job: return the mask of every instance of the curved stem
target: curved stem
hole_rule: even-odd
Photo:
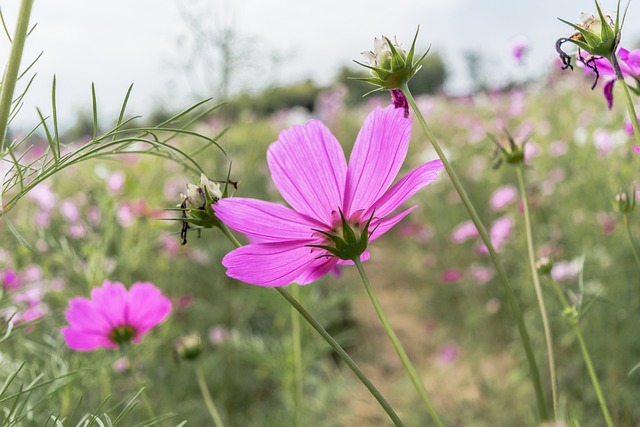
[[[412,382],[422,399],[430,415],[437,426],[443,427],[444,425],[437,412],[416,370],[386,317],[382,308],[372,288],[365,271],[359,258],[354,258],[354,262],[358,270],[377,314],[390,340],[399,356],[402,363]]]
[[[12,44],[9,60],[4,75],[0,92],[0,153],[3,153],[5,148],[5,140],[11,106],[16,83],[18,78],[20,65],[27,35],[33,0],[22,0],[19,11],[18,20]]]
[[[564,311],[578,341],[593,387],[598,399],[607,427],[614,427],[613,421],[609,412],[605,398],[603,394],[587,347],[579,325],[579,314],[570,305],[557,282],[551,278],[549,280],[553,289],[561,303]]]
[[[617,57],[615,53],[613,53],[610,58],[608,58],[615,72],[617,79],[622,86],[624,95],[625,102],[627,109],[632,125],[634,132],[635,139],[637,144],[640,145],[640,127],[638,123],[638,117],[636,113],[632,98],[631,97],[628,85],[626,83],[618,62]]]
[[[321,336],[332,348],[336,353],[370,392],[397,427],[404,427],[404,425],[391,406],[382,395],[352,358],[346,352],[340,345],[304,307],[284,289],[280,287],[273,288],[284,297],[291,305]],[[233,235],[225,224],[221,224],[220,228],[236,247],[241,247],[242,245]]]
[[[640,267],[640,256],[637,251],[633,238],[631,231],[630,225],[629,223],[628,212],[624,212],[623,217],[626,230],[627,239],[631,248],[633,254],[637,265]]]
[[[292,327],[291,331],[292,337],[292,346],[294,369],[294,391],[295,413],[296,427],[302,427],[304,424],[304,409],[303,405],[304,399],[303,369],[302,362],[301,330],[300,325],[300,316],[292,305],[291,308],[291,319]],[[300,302],[300,287],[297,285],[292,285],[292,297]]]
[[[527,328],[519,305],[517,301],[513,290],[508,280],[504,269],[490,240],[489,236],[474,207],[455,172],[417,106],[406,83],[401,89],[415,114],[422,128],[442,162],[451,180],[488,251],[502,285],[517,325],[523,347],[528,363],[532,384],[536,397],[539,415],[542,421],[548,419],[547,410],[539,372]]]
[[[516,167],[516,172],[523,205],[524,216],[529,265],[533,280],[537,300],[542,320],[548,358],[554,418],[558,418],[558,399],[556,369],[552,336],[549,324],[547,311],[537,269],[535,263],[535,253],[533,243],[533,237],[530,213],[527,193],[524,178],[524,166],[521,164]]]
[[[208,411],[214,423],[215,427],[224,427],[222,420],[218,411],[214,403],[206,382],[203,371],[201,366],[198,362],[196,365],[196,377],[200,391]]]

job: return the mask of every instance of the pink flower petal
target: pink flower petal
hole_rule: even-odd
[[[119,282],[115,282],[105,281],[102,287],[92,289],[92,301],[95,309],[104,317],[111,327],[118,327],[126,324],[127,318],[127,307],[126,303],[127,297],[127,291],[123,284]]]
[[[223,258],[222,263],[227,269],[228,276],[250,284],[271,287],[284,286],[294,281],[305,272],[318,256],[326,252],[319,250],[314,250],[306,245],[316,243],[311,240],[293,241],[252,244],[241,247],[229,253]]]
[[[81,351],[91,351],[100,348],[110,348],[114,349],[118,347],[116,344],[103,335],[76,329],[72,327],[64,327],[61,331],[66,341],[68,347],[74,350]]]
[[[270,146],[267,155],[267,160],[274,183],[286,201],[297,211],[326,224],[331,224],[332,212],[341,206],[347,167],[342,147],[323,123],[313,120],[302,126],[294,126],[290,129],[281,132],[277,141]]]
[[[338,258],[332,257],[323,257],[318,259],[317,259],[309,266],[304,270],[302,274],[295,279],[295,282],[301,285],[305,285],[319,279],[331,271],[336,266],[338,262]]]
[[[359,210],[367,210],[377,200],[381,197],[395,179],[406,156],[410,140],[411,130],[411,120],[404,117],[403,109],[397,109],[392,105],[384,109],[376,108],[367,118],[358,135],[349,162],[345,192],[345,203],[344,210],[347,217]]]
[[[604,85],[603,92],[609,109],[612,109],[613,103],[613,89],[615,81],[616,80],[610,80]]]
[[[159,289],[149,282],[136,282],[132,286],[129,292],[127,301],[128,309],[128,315],[127,324],[133,327],[136,331],[136,337],[141,336],[166,319],[172,310],[172,304],[169,298],[163,295]]]
[[[112,327],[108,320],[103,316],[101,312],[97,310],[93,303],[88,299],[81,297],[77,297],[70,300],[69,303],[70,307],[65,312],[65,317],[69,323],[74,329],[97,333],[108,334]]]
[[[437,172],[444,167],[440,159],[429,162],[411,171],[406,175],[378,199],[364,215],[366,217],[370,216],[375,208],[374,215],[378,217],[385,217],[399,207],[405,201],[422,188],[431,183],[437,178]]]
[[[230,228],[255,238],[252,242],[261,242],[308,239],[313,233],[312,229],[324,228],[322,224],[307,217],[291,209],[279,204],[254,199],[234,198],[227,198],[218,200],[218,204],[213,206],[217,217]]]

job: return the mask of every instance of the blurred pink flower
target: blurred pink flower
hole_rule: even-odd
[[[469,220],[464,222],[460,224],[454,229],[452,233],[451,238],[452,243],[457,244],[463,243],[468,240],[479,236],[478,232],[473,222]]]
[[[491,280],[494,276],[494,269],[489,267],[475,264],[469,267],[469,272],[473,281],[478,284],[483,284]]]
[[[458,282],[462,279],[463,273],[461,270],[457,269],[449,269],[441,273],[441,281],[445,283],[454,283]]]
[[[577,278],[579,273],[582,268],[583,262],[581,258],[577,258],[571,261],[562,260],[555,262],[551,271],[551,275],[554,280],[560,282],[573,280]]]
[[[529,42],[528,38],[522,35],[520,35],[513,38],[511,42],[511,54],[517,62],[523,62],[524,55],[527,51],[529,47]]]
[[[624,130],[626,134],[630,136],[634,136],[634,132],[633,125],[629,117],[627,117],[624,122]],[[638,119],[639,118],[635,119],[638,120]]]
[[[496,252],[500,252],[504,244],[511,234],[514,227],[514,222],[512,218],[508,216],[504,216],[493,222],[490,232],[490,240]],[[484,254],[488,254],[488,250],[486,246],[483,242],[479,242],[478,251]]]
[[[80,351],[90,351],[100,348],[117,348],[130,342],[139,343],[143,335],[166,319],[171,311],[172,307],[171,301],[161,293],[159,289],[149,282],[135,282],[129,291],[119,282],[104,281],[102,287],[93,289],[91,300],[81,297],[76,297],[70,300],[69,307],[65,312],[65,316],[70,326],[63,327],[61,331],[69,348]]]
[[[73,223],[79,220],[80,214],[77,205],[73,201],[69,200],[63,200],[60,206],[60,210],[62,214],[68,221]]]
[[[561,156],[567,153],[568,149],[568,144],[564,141],[560,140],[552,143],[550,147],[549,146],[549,151],[552,156]]]
[[[128,227],[132,225],[135,221],[135,217],[132,209],[130,204],[126,203],[121,205],[120,206],[116,214],[119,223],[124,227]]]
[[[114,193],[119,193],[122,189],[124,185],[125,180],[125,176],[123,172],[118,171],[110,174],[107,180],[107,185],[108,189]]]
[[[230,332],[228,328],[220,325],[216,325],[209,330],[208,338],[211,345],[216,346],[221,344],[229,338]]]
[[[48,185],[44,183],[40,183],[33,188],[28,192],[28,197],[36,201],[41,209],[45,211],[50,211],[55,207],[56,203],[56,198],[54,194]]]
[[[429,227],[425,225],[417,223],[410,223],[400,227],[399,232],[401,236],[406,237],[415,237],[419,241],[423,243],[429,242],[433,238],[433,233]]]
[[[22,286],[22,281],[16,271],[10,268],[5,268],[0,274],[0,283],[4,289],[9,290],[15,290]]]
[[[508,186],[503,186],[494,191],[490,199],[490,203],[494,211],[500,210],[504,208],[514,201],[517,195],[517,190],[512,186],[506,185]]]
[[[218,218],[228,226],[260,240],[230,252],[222,259],[229,277],[260,286],[283,286],[293,282],[304,284],[310,283],[326,275],[338,264],[348,264],[320,246],[334,246],[333,242],[323,233],[343,236],[341,215],[352,230],[360,234],[370,219],[369,235],[365,244],[378,238],[408,214],[414,207],[388,217],[405,201],[420,189],[434,181],[442,165],[440,160],[431,161],[413,170],[389,189],[405,159],[410,141],[411,120],[404,117],[404,111],[390,106],[384,109],[377,108],[368,116],[356,140],[348,166],[341,146],[325,125],[313,119],[303,126],[295,126],[280,133],[278,140],[269,147],[267,158],[273,181],[284,198],[294,209],[275,203],[243,198],[223,198],[214,207]],[[369,256],[366,251],[358,255],[363,261]]]
[[[69,227],[69,237],[70,237],[74,239],[78,239],[83,237],[86,235],[86,231],[85,227],[81,224],[74,224]]]
[[[457,357],[459,352],[459,348],[457,344],[453,342],[449,342],[442,347],[438,353],[438,357],[442,362],[446,363],[450,363],[454,361]]]
[[[16,323],[22,323],[31,322],[40,318],[46,315],[49,311],[47,306],[41,303],[30,306],[23,311],[17,315],[15,319]]]
[[[640,146],[638,145],[634,145],[633,150],[636,154],[640,154]]]
[[[594,143],[600,157],[604,157],[609,154],[613,147],[613,140],[611,134],[605,130],[601,129],[597,129],[594,133]]]

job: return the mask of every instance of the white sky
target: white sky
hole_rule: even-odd
[[[482,53],[492,77],[513,76],[519,70],[533,76],[542,73],[555,56],[554,45],[556,39],[571,33],[570,28],[558,21],[557,16],[577,23],[581,12],[595,12],[594,2],[586,0],[396,0],[208,0],[208,4],[217,16],[202,18],[213,27],[226,19],[245,40],[252,40],[252,46],[238,51],[237,56],[246,66],[240,77],[258,86],[276,79],[279,83],[311,77],[323,83],[331,81],[338,67],[360,58],[360,51],[371,50],[373,37],[382,35],[395,36],[408,48],[416,28],[420,24],[419,51],[426,49],[429,44],[446,59],[451,74],[450,89],[462,89],[467,84],[463,53],[470,50]],[[179,11],[181,7],[203,3],[199,0],[36,0],[32,18],[38,25],[28,42],[23,66],[44,50],[44,54],[34,68],[39,73],[17,124],[23,125],[35,123],[35,104],[47,114],[50,110],[51,80],[56,74],[59,117],[63,123],[74,123],[77,111],[91,108],[90,91],[91,81],[96,84],[100,112],[115,117],[129,84],[135,83],[130,112],[145,115],[158,101],[180,109],[195,98],[187,76],[181,68],[188,60],[188,52],[178,42],[190,33]],[[524,35],[530,40],[531,46],[525,70],[516,68],[509,54],[510,42],[516,35]],[[640,5],[631,3],[622,43],[637,43],[640,32]],[[0,0],[0,7],[12,33],[19,0]],[[0,58],[4,65],[8,57],[9,43],[0,33]],[[275,51],[283,58],[278,67],[266,67],[267,58]],[[601,2],[605,10],[615,9],[615,2],[608,0]],[[203,92],[195,97],[206,98],[213,94]]]

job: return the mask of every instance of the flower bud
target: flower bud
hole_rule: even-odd
[[[514,165],[522,164],[525,160],[525,147],[526,141],[521,144],[516,143],[515,139],[506,131],[505,135],[500,137],[499,139],[491,135],[489,135],[494,142],[496,146],[495,156],[498,157],[494,167],[496,169],[501,166],[503,162]]]
[[[177,360],[193,360],[197,358],[202,352],[203,348],[201,338],[196,332],[181,337],[175,341],[173,346],[175,357],[176,355]]]
[[[354,78],[354,80],[361,80],[378,87],[372,92],[384,90],[399,89],[408,83],[421,67],[421,62],[427,56],[428,51],[423,54],[420,58],[414,61],[415,53],[415,44],[418,33],[416,30],[416,34],[408,52],[402,48],[395,38],[393,42],[388,38],[382,35],[381,39],[374,38],[374,51],[363,52],[362,54],[367,59],[367,63],[354,62],[369,69],[371,76],[370,78]]]
[[[369,227],[370,223],[373,218],[373,213],[364,225],[357,223],[351,223],[346,220],[342,211],[340,210],[341,225],[334,228],[333,232],[327,232],[320,230],[314,230],[326,237],[327,241],[327,245],[308,245],[311,247],[315,247],[323,249],[329,252],[336,257],[343,260],[354,260],[360,257],[367,247],[369,239]]]
[[[624,214],[628,214],[634,210],[636,202],[636,193],[635,189],[629,192],[625,191],[620,191],[614,196],[613,203],[613,209]]]
[[[576,24],[570,22],[559,18],[559,20],[574,28],[575,32],[570,37],[559,39],[556,44],[556,48],[566,68],[572,68],[570,56],[562,51],[561,46],[564,42],[569,42],[593,56],[598,56],[610,59],[614,54],[620,40],[621,30],[621,26],[619,16],[620,3],[618,2],[617,12],[603,12],[596,0],[597,15],[592,15],[584,13],[581,15],[582,23]]]
[[[540,258],[535,262],[535,266],[537,270],[540,274],[546,275],[550,273],[553,267],[553,260],[550,258],[545,256]]]

